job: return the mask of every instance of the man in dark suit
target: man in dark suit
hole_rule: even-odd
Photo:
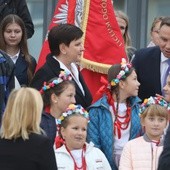
[[[154,95],[158,94],[162,95],[162,91],[164,84],[165,86],[164,81],[166,78],[166,73],[168,69],[169,65],[168,64],[168,59],[170,59],[170,17],[165,17],[162,21],[159,31],[159,46],[141,49],[135,52],[135,56],[132,62],[133,66],[135,67],[138,78],[138,80],[141,84],[139,90],[139,97],[143,100],[151,96],[156,96]]]
[[[64,70],[68,72],[72,75],[73,79],[75,82],[76,90],[76,94],[75,98],[76,100],[76,104],[80,104],[85,108],[86,108],[90,105],[92,101],[92,97],[90,92],[84,80],[75,63],[80,61],[81,55],[84,50],[84,48],[82,45],[82,37],[83,33],[82,30],[75,26],[70,24],[61,24],[61,25],[53,27],[50,31],[48,36],[48,40],[51,53],[47,56],[46,61],[46,62],[35,74],[31,83],[31,86],[39,90],[43,85],[43,83],[48,81],[53,78],[59,76],[61,70]]]

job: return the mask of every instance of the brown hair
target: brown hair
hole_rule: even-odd
[[[0,41],[1,39],[0,48],[1,50],[6,51],[6,43],[4,38],[4,34],[6,27],[10,24],[14,23],[18,24],[21,28],[22,32],[22,36],[21,40],[19,44],[19,47],[21,51],[23,57],[28,64],[27,73],[29,82],[29,84],[32,79],[33,75],[33,68],[30,54],[29,54],[27,42],[27,38],[25,25],[22,19],[18,16],[14,14],[10,14],[8,15],[1,21],[0,30]]]

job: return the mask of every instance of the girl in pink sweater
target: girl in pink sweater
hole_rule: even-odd
[[[140,108],[141,123],[144,128],[145,132],[143,136],[137,138],[130,141],[126,144],[124,148],[121,156],[119,170],[157,170],[158,160],[163,148],[163,143],[162,138],[164,130],[167,125],[168,121],[168,103],[161,97],[151,97],[147,99],[142,104]]]

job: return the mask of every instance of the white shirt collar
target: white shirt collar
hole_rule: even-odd
[[[83,94],[84,96],[85,94],[82,84],[80,83],[79,76],[79,72],[77,67],[75,63],[71,63],[71,71],[60,61],[54,56],[52,57],[57,60],[59,62],[60,66],[60,68],[71,74],[73,78],[79,87]]]
[[[163,63],[167,60],[170,58],[165,57],[163,53],[161,51],[161,63]]]
[[[18,53],[13,56],[12,56],[8,54],[14,63],[15,64],[19,56],[20,52],[20,51],[19,49]]]

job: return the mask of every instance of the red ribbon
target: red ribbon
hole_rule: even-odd
[[[108,89],[108,84],[109,84],[107,80],[107,78],[106,80],[104,76],[101,76],[100,82],[104,85],[101,87],[100,88],[96,93],[94,97],[93,96],[93,100],[92,103],[96,102],[98,100],[102,97],[103,97],[104,93],[105,94],[109,97],[109,102],[112,97],[111,96],[111,92],[109,88]]]
[[[64,144],[64,140],[59,136],[58,135],[55,139],[55,143],[56,149],[60,147]]]

